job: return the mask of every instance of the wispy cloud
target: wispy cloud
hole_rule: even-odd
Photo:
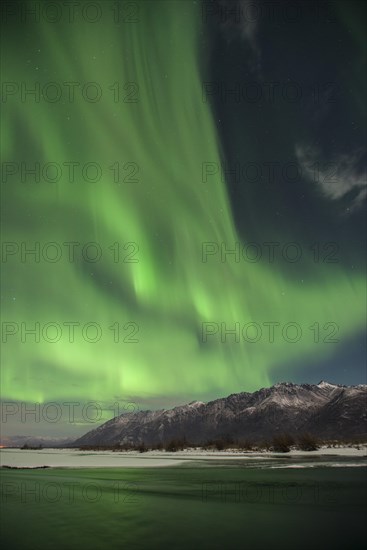
[[[260,11],[259,11],[256,0],[217,0],[218,16],[220,22],[223,29],[228,30],[230,34],[226,34],[230,38],[239,35],[242,39],[247,41],[253,51],[257,53],[258,47],[256,41],[256,36]]]
[[[298,145],[296,148],[296,155],[303,175],[309,180],[319,186],[323,194],[332,200],[336,200],[341,199],[354,190],[350,210],[359,206],[367,196],[367,181],[366,168],[363,163],[366,152],[362,147],[352,153],[339,155],[329,160],[325,160],[319,151],[309,146],[304,146]]]

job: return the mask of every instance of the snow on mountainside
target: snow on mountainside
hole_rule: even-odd
[[[86,434],[74,442],[75,445],[92,445],[137,444],[144,443],[148,445],[184,438],[192,443],[203,443],[207,440],[226,437],[257,440],[268,438],[280,433],[287,433],[295,435],[308,432],[322,438],[334,438],[367,437],[367,416],[366,411],[367,385],[351,386],[336,385],[321,381],[318,385],[308,384],[279,383],[269,388],[263,388],[252,393],[246,392],[235,394],[206,403],[195,401],[169,410],[145,411],[124,414],[109,421]]]

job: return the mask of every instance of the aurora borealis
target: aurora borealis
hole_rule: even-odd
[[[260,107],[246,102],[222,101],[219,93],[203,101],[203,82],[265,81],[272,77],[272,64],[261,51],[261,21],[256,42],[249,30],[237,37],[238,23],[223,25],[213,17],[204,17],[200,1],[169,1],[121,3],[120,22],[116,21],[115,3],[101,2],[101,18],[92,24],[77,6],[73,23],[63,10],[61,20],[53,23],[9,13],[2,40],[2,271],[2,307],[3,337],[1,395],[5,401],[34,403],[77,401],[96,401],[106,404],[120,400],[160,407],[258,389],[277,381],[279,368],[293,381],[302,365],[309,364],[309,373],[318,364],[341,355],[365,328],[365,278],[362,261],[364,242],[362,233],[363,183],[348,161],[353,155],[344,141],[331,144],[334,127],[328,127],[328,137],[314,136],[319,124],[328,126],[324,104],[302,118],[300,105],[277,102]],[[365,54],[365,42],[359,40],[358,10],[335,2],[335,34],[343,29],[355,62],[334,73],[333,82],[350,82],[350,92],[341,95],[348,108],[339,118],[337,136],[347,135],[345,119],[351,116],[362,128],[366,109],[360,99],[364,91],[359,61]],[[274,181],[243,175],[235,181],[230,171],[222,174],[222,164],[275,162],[304,162],[301,179],[276,177]],[[344,191],[327,191],[309,177],[311,163],[319,161],[320,150],[334,163],[341,162]],[[222,323],[230,330],[237,324],[258,323],[264,329],[257,342],[229,336],[222,342],[220,328]],[[265,243],[279,242],[279,251],[293,241],[303,252],[299,261],[285,261],[280,252],[270,262]],[[256,242],[263,252],[259,262],[220,253],[222,242],[228,250]],[[303,332],[298,341],[287,341],[280,330],[289,323],[297,323]],[[353,158],[361,159],[364,131],[356,129]],[[326,262],[324,244],[332,242],[337,244],[337,262]],[[29,329],[40,323],[39,343],[31,334],[22,338],[22,325]],[[286,60],[277,59],[278,79],[287,82]],[[94,342],[93,326],[85,339],[82,328],[89,322],[99,326],[99,340]],[[269,341],[265,323],[278,323],[273,342]],[[325,343],[325,336],[336,325],[338,342]],[[50,328],[47,338],[41,330],[50,322],[62,328],[59,335]],[[204,323],[211,323],[213,334],[203,339]],[[204,243],[213,243],[210,254],[203,262]],[[321,327],[320,340],[316,343],[311,325]],[[322,259],[316,262],[314,243],[319,243]],[[27,171],[39,163],[39,178]],[[39,258],[24,251],[39,246]],[[86,254],[81,253],[87,243],[97,243]],[[281,48],[275,40],[274,57]],[[76,328],[71,342],[70,325]],[[210,175],[202,177],[209,165]]]

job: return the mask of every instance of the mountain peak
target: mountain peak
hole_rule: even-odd
[[[337,385],[329,383],[323,380],[322,380],[316,385],[319,387],[338,387]]]

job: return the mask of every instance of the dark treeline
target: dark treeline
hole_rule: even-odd
[[[128,443],[109,445],[86,445],[77,447],[79,450],[88,451],[109,451],[122,452],[126,451],[145,452],[155,450],[170,452],[175,452],[187,449],[197,449],[214,451],[231,450],[236,450],[244,452],[257,451],[288,452],[292,450],[313,451],[318,449],[322,446],[333,447],[342,446],[357,446],[366,443],[366,439],[330,440],[322,440],[309,433],[305,433],[296,437],[288,434],[280,434],[275,436],[269,440],[257,441],[244,439],[240,440],[226,437],[210,440],[202,444],[191,443],[185,438],[179,439],[179,438],[153,444],[147,444],[143,442],[136,444]]]

